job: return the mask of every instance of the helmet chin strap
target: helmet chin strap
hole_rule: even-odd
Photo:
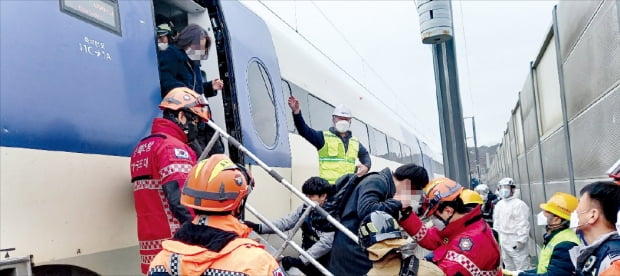
[[[546,230],[551,230],[549,231],[555,230],[561,228],[566,225],[570,223],[568,222],[570,221],[564,220],[560,223],[555,225],[551,225],[549,224],[545,226]]]

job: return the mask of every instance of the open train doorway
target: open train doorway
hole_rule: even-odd
[[[218,56],[218,52],[222,51],[221,46],[216,43],[216,37],[209,14],[205,1],[181,0],[153,0],[154,30],[161,24],[166,24],[172,29],[172,39],[189,24],[197,24],[206,30],[211,40],[211,45],[208,54],[208,59],[200,61],[201,65],[201,74],[204,82],[220,79],[224,80],[224,86],[229,85],[226,78],[220,75]],[[222,89],[214,96],[208,98],[213,120],[222,128],[227,129],[226,117],[225,114],[231,110],[225,112],[224,107],[230,104],[224,104],[226,98]],[[157,35],[155,32],[154,37],[154,43],[157,43]],[[228,153],[228,147],[224,146],[226,153]],[[158,46],[158,51],[162,50]]]

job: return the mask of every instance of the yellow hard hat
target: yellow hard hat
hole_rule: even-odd
[[[578,198],[570,194],[565,193],[561,192],[557,192],[545,203],[540,204],[540,208],[566,220],[570,220],[570,214],[577,208],[578,202]]]
[[[481,196],[476,192],[472,190],[468,189],[464,189],[461,193],[460,196],[464,204],[470,204],[474,203],[479,204],[483,204],[483,200]]]

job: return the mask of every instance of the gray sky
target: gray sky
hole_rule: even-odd
[[[431,48],[420,41],[418,14],[413,1],[263,1],[266,5],[334,60],[347,70],[388,105],[400,108],[405,117],[413,121],[418,131],[430,141],[430,146],[437,151],[441,149]],[[552,22],[552,9],[557,1],[453,1],[454,30],[456,39],[461,94],[464,116],[475,116],[479,145],[490,145],[500,142],[512,109],[516,104],[518,92],[524,84],[529,64],[535,57]],[[467,136],[472,136],[470,120],[466,120]]]

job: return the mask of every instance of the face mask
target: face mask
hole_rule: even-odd
[[[157,43],[158,49],[161,51],[165,51],[168,47],[168,43]]]
[[[344,120],[340,120],[335,123],[335,128],[338,132],[343,133],[347,132],[348,131],[350,127],[350,123],[348,121]]]
[[[190,143],[196,139],[198,135],[199,131],[198,130],[198,126],[195,124],[188,122],[184,127],[184,131],[187,136],[188,142],[189,143]]]
[[[537,225],[541,226],[545,226],[548,225],[547,217],[545,216],[543,212],[539,212],[537,216]]]
[[[499,193],[500,197],[501,197],[505,199],[509,197],[510,197],[510,190],[508,189],[507,189],[504,188],[500,189]]]
[[[195,50],[190,47],[191,48],[186,49],[186,51],[185,51],[188,57],[192,60],[196,61],[201,60],[204,55],[205,57],[205,50]]]
[[[620,233],[620,209],[617,214],[617,219],[616,226],[615,224],[618,233]]]

